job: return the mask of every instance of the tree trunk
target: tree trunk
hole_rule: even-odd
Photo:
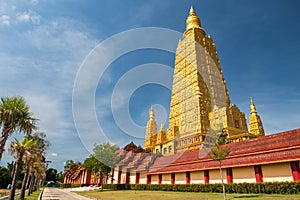
[[[30,168],[28,164],[26,167],[26,171],[23,179],[20,195],[20,199],[23,200],[24,200],[25,196],[25,193],[27,182],[29,175],[29,170]]]
[[[1,161],[3,153],[4,153],[5,147],[6,142],[10,134],[13,133],[13,127],[11,126],[12,125],[4,124],[1,135],[0,142],[0,161]]]
[[[29,188],[31,177],[30,173],[29,172],[28,178],[26,184],[25,190]]]
[[[222,184],[223,193],[224,199],[224,200],[228,199],[226,197],[225,185],[223,179],[222,167],[221,160],[219,160],[219,166],[220,172],[220,176]]]
[[[33,191],[33,187],[35,180],[35,175],[32,175],[29,188],[28,191],[28,196],[30,196],[31,195]]]
[[[33,192],[37,191],[37,183],[38,185],[39,176],[37,175],[34,182],[33,188]]]
[[[14,174],[12,183],[11,190],[9,197],[9,200],[14,200],[15,195],[16,185],[19,173],[20,166],[22,161],[22,157],[24,156],[20,155],[19,156],[19,157],[16,163],[15,169],[15,173]]]

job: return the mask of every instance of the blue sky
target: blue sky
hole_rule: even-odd
[[[99,44],[114,35],[132,29],[146,27],[159,27],[171,29],[183,33],[190,6],[193,5],[207,33],[211,35],[215,42],[231,99],[248,117],[249,113],[249,96],[253,97],[258,111],[261,116],[267,134],[299,128],[300,110],[300,82],[299,77],[300,49],[300,12],[300,2],[296,0],[265,0],[241,1],[235,0],[219,1],[215,0],[205,1],[182,0],[178,1],[166,0],[137,1],[59,0],[48,1],[44,0],[19,1],[15,0],[0,0],[0,96],[20,95],[25,97],[36,117],[40,119],[39,126],[52,144],[47,154],[47,159],[53,162],[49,165],[62,171],[65,160],[83,161],[89,155],[88,146],[81,141],[83,137],[96,144],[105,141],[94,138],[93,134],[97,134],[98,129],[89,125],[89,115],[86,115],[85,128],[90,134],[77,132],[73,119],[72,106],[72,93],[77,74],[90,52]],[[123,146],[132,140],[142,145],[144,132],[126,134],[117,125],[112,115],[111,104],[112,92],[121,77],[137,66],[149,63],[157,63],[174,68],[174,54],[169,52],[156,49],[144,49],[130,52],[121,56],[110,65],[99,80],[95,94],[95,112],[103,133],[111,142]],[[146,84],[139,88],[130,96],[129,111],[133,122],[142,128],[147,124],[149,107],[154,103],[159,124],[168,119],[170,90],[157,84]],[[164,79],[170,84],[173,78],[154,69],[153,74]],[[12,157],[6,153],[0,165],[5,165]],[[145,79],[152,74],[143,74],[135,79]],[[80,105],[84,115],[85,105]],[[143,37],[151,37],[145,33]],[[123,97],[120,92],[118,97]]]

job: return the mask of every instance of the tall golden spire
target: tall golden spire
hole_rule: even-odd
[[[189,11],[189,16],[187,17],[186,24],[186,30],[184,34],[184,36],[190,35],[189,34],[190,32],[195,29],[200,30],[205,37],[205,31],[201,26],[201,22],[195,11],[193,7],[191,5],[190,13]]]
[[[149,119],[146,128],[146,136],[144,144],[144,148],[147,149],[154,149],[156,141],[157,127],[156,120],[155,122],[154,110],[153,106],[151,106],[149,114]]]
[[[160,131],[164,131],[164,126],[161,122]]]
[[[252,97],[250,97],[250,115],[249,119],[250,133],[255,135],[258,136],[264,136],[265,134],[262,122],[260,117],[257,113],[257,111],[253,101]]]
[[[150,112],[149,116],[150,114],[150,119],[153,120],[155,119],[154,113],[154,109],[152,105],[151,104]]]
[[[254,103],[252,97],[250,97],[250,114],[252,115],[257,114],[257,111]]]

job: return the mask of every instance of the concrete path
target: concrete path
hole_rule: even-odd
[[[92,199],[79,195],[73,192],[70,192],[70,189],[66,189],[50,188],[45,188],[42,196],[42,200],[92,200]]]

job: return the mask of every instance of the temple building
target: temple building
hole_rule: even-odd
[[[220,183],[219,163],[209,158],[207,151],[200,145],[214,144],[219,133],[226,133],[229,144],[225,144],[231,149],[230,154],[222,161],[223,175],[226,184],[248,182],[299,181],[300,177],[299,163],[300,159],[300,129],[286,131],[265,136],[263,125],[252,98],[250,96],[250,112],[248,129],[245,115],[236,105],[231,102],[228,92],[215,45],[212,39],[201,26],[200,20],[192,7],[186,22],[186,28],[183,39],[179,41],[176,53],[172,93],[170,105],[169,126],[166,131],[162,124],[159,129],[155,119],[155,112],[153,107],[150,108],[150,114],[146,129],[144,148],[131,143],[115,152],[119,160],[110,175],[106,177],[106,184],[197,184]],[[65,183],[98,184],[100,179],[91,176],[85,169],[78,166],[72,166],[65,174]]]
[[[250,131],[248,131],[245,115],[236,105],[231,103],[226,84],[222,71],[215,44],[212,39],[201,26],[201,21],[192,7],[186,21],[186,27],[183,40],[179,41],[176,54],[173,81],[172,94],[170,106],[169,127],[166,132],[162,127],[158,132],[152,106],[150,112],[150,118],[147,124],[144,148],[149,149],[153,152],[160,152],[164,155],[171,155],[180,152],[198,150],[201,144],[210,142],[210,139],[213,135],[208,136],[207,132],[226,132],[229,141],[235,142],[249,139],[264,135],[264,131],[261,120],[257,113],[252,97],[250,103],[250,115],[249,119]]]

